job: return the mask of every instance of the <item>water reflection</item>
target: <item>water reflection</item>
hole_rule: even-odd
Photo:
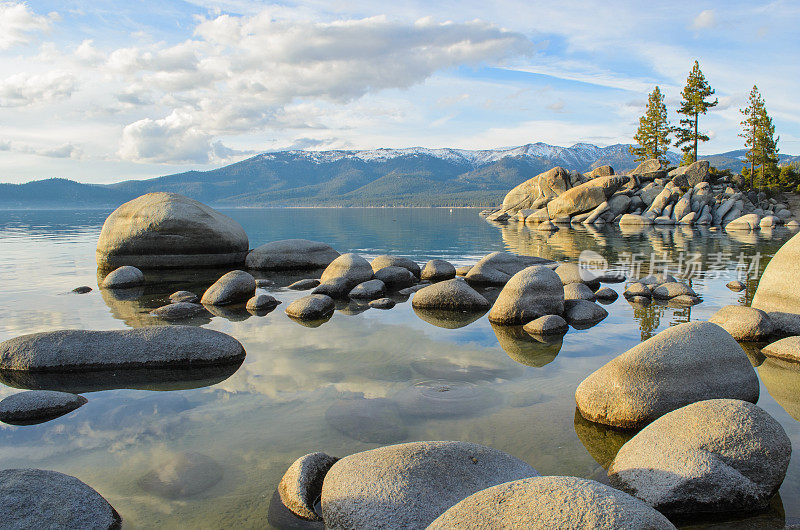
[[[617,429],[601,424],[585,420],[576,407],[574,418],[574,428],[578,438],[591,456],[602,468],[607,469],[623,445],[635,435],[638,431]]]
[[[544,342],[526,333],[521,326],[505,326],[492,324],[492,328],[500,346],[508,355],[511,359],[526,366],[537,367],[545,366],[554,360],[560,351],[563,343],[562,338],[556,338],[551,342]]]
[[[757,369],[762,381],[770,394],[793,419],[800,421],[800,365],[771,358],[767,358]]]

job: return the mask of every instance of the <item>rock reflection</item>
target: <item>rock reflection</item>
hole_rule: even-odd
[[[521,364],[534,367],[542,367],[553,361],[561,350],[563,342],[562,337],[554,338],[553,342],[544,342],[526,333],[521,326],[505,326],[492,324],[491,325],[500,346],[508,355],[512,359]]]
[[[788,363],[777,359],[767,358],[757,369],[763,383],[769,393],[782,408],[795,420],[800,421],[800,365],[793,363]]]
[[[605,469],[609,467],[611,461],[615,458],[621,447],[635,435],[638,431],[616,429],[602,424],[591,422],[585,419],[576,408],[574,419],[574,427],[578,438],[595,461]]]
[[[464,327],[474,322],[482,317],[488,311],[468,312],[443,310],[423,309],[414,307],[413,309],[419,318],[437,327],[448,329],[456,329]]]
[[[271,498],[268,510],[267,521],[270,527],[279,530],[324,530],[326,525],[321,521],[310,521],[299,518],[284,505],[281,500],[277,489]]]
[[[243,304],[221,306],[204,304],[204,306],[208,312],[214,316],[224,318],[232,322],[240,322],[249,319],[252,315]]]
[[[208,366],[180,369],[158,368],[149,368],[128,370],[69,372],[64,373],[44,372],[0,371],[0,383],[14,388],[40,390],[53,390],[77,394],[116,389],[133,389],[162,391],[181,390],[206,387],[225,381],[237,371],[243,362],[215,366]]]

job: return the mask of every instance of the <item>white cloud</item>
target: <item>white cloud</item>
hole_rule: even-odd
[[[31,41],[33,33],[46,31],[50,29],[51,21],[58,19],[58,15],[54,13],[44,16],[36,15],[25,3],[13,2],[0,2],[0,50],[5,50]]]
[[[697,15],[694,19],[692,23],[692,28],[696,30],[707,29],[716,26],[716,15],[714,10],[704,10]]]
[[[38,103],[47,102],[70,97],[76,87],[76,77],[70,73],[58,71],[52,71],[42,74],[19,73],[0,80],[0,107],[15,107],[26,106]]]
[[[55,146],[37,147],[23,143],[8,141],[0,141],[0,151],[5,151],[54,158],[62,158],[81,159],[83,154],[81,149],[72,143],[67,143]]]

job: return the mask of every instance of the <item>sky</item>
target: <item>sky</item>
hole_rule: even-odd
[[[680,93],[694,60],[698,60],[720,103],[701,119],[701,127],[712,139],[699,147],[702,155],[742,148],[739,114],[754,83],[758,85],[775,124],[781,153],[800,154],[800,60],[800,1],[638,1],[440,0],[264,2],[254,1],[171,0],[0,1],[0,182],[19,183],[41,178],[62,177],[91,183],[108,183],[226,165],[261,152],[288,149],[360,149],[413,147],[487,149],[542,142],[554,145],[631,143],[649,93],[657,84],[665,94],[671,122],[677,125]]]

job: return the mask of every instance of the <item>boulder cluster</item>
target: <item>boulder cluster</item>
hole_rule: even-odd
[[[735,179],[726,178],[711,180],[709,161],[703,160],[676,168],[667,168],[659,160],[647,160],[628,174],[616,175],[610,166],[602,166],[586,174],[555,167],[516,186],[505,197],[501,207],[480,212],[490,221],[525,223],[538,230],[555,230],[558,224],[573,224],[596,225],[615,224],[633,226],[658,225],[710,225],[723,227],[727,230],[749,230],[766,229],[783,224],[799,227],[787,204],[763,192],[738,190]]]

